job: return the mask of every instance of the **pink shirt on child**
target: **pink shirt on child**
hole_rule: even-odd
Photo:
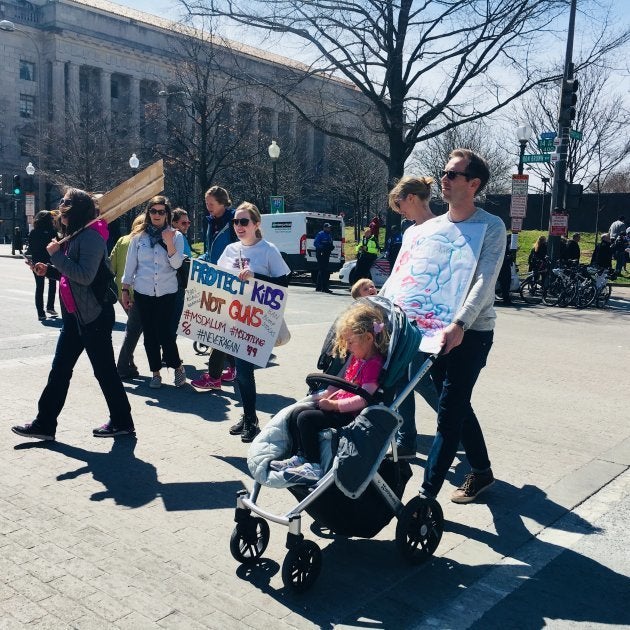
[[[376,354],[367,360],[360,360],[353,356],[350,361],[343,378],[349,382],[359,385],[369,393],[374,393],[378,387],[378,379],[385,359],[380,354]],[[338,400],[339,413],[357,413],[367,405],[366,401],[363,397],[341,389],[337,389],[328,398],[332,400]]]

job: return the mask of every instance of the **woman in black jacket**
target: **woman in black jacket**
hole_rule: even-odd
[[[58,235],[53,223],[54,216],[52,212],[42,210],[34,216],[34,227],[29,236],[26,257],[30,257],[30,261],[33,265],[39,262],[47,264],[50,262],[50,257],[45,247]],[[48,287],[47,304],[45,313],[43,298],[44,293],[45,277],[33,273],[36,285],[35,296],[35,304],[39,321],[46,321],[46,312],[55,318],[59,315],[55,310],[55,302],[57,286],[57,281],[53,278],[48,278]]]

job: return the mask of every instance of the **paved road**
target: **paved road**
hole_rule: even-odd
[[[55,445],[27,444],[9,432],[10,424],[31,420],[54,350],[58,323],[52,320],[43,325],[36,321],[30,274],[19,261],[0,257],[0,296],[3,306],[0,364],[3,439],[0,448],[0,628],[324,628],[501,628],[630,627],[630,471],[630,444],[628,376],[630,290],[616,290],[611,309],[604,311],[528,307],[499,309],[495,346],[477,387],[474,403],[485,429],[497,482],[479,505],[457,506],[447,498],[466,470],[457,458],[440,497],[448,525],[435,557],[423,567],[409,568],[398,558],[393,544],[395,521],[372,540],[349,540],[329,535],[306,519],[305,534],[323,548],[324,565],[319,581],[307,595],[297,597],[283,590],[280,574],[286,531],[273,523],[264,562],[252,568],[238,566],[229,554],[235,492],[252,483],[246,471],[246,447],[226,432],[240,413],[231,387],[221,395],[174,389],[149,390],[146,376],[127,385],[138,431],[138,440],[93,440],[89,429],[105,421],[106,408],[85,358],[78,363]],[[293,287],[286,317],[294,339],[278,351],[274,366],[257,374],[262,421],[304,393],[303,376],[313,369],[321,342],[332,318],[350,302],[346,291],[324,296],[306,287]],[[431,411],[418,400],[419,456],[404,500],[416,493],[433,429]],[[283,511],[295,503],[287,491],[262,492],[260,501],[271,510]],[[185,339],[179,344],[190,374],[204,365]],[[125,318],[120,312],[113,342],[120,345]],[[141,348],[137,355],[143,374],[149,372]]]

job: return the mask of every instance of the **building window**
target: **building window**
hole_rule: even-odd
[[[35,102],[35,97],[30,95],[20,94],[20,117],[25,118],[34,118]]]
[[[118,99],[119,97],[119,84],[117,80],[111,80],[110,95],[112,99]]]
[[[19,73],[20,79],[28,81],[35,81],[35,64],[24,60],[20,60],[20,68]]]

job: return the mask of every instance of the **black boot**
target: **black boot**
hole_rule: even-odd
[[[230,427],[229,430],[230,435],[238,435],[242,434],[245,422],[245,417],[246,416],[242,415],[239,421],[235,424]]]
[[[244,424],[243,429],[241,435],[241,441],[245,443],[249,443],[253,441],[260,431],[258,420],[256,416],[251,417],[247,416],[243,416]]]

